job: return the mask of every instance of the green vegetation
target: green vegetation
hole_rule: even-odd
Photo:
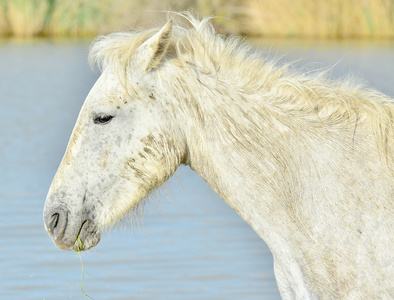
[[[87,273],[84,269],[82,258],[80,253],[82,248],[82,242],[79,235],[78,236],[78,251],[76,251],[77,258],[78,258],[81,264],[82,272],[81,284],[77,287],[80,287],[81,291],[84,296],[84,298],[86,298],[94,300],[94,299],[85,293],[83,286],[84,278],[84,274]]]
[[[164,6],[165,1],[155,0],[0,0],[0,36],[32,37],[33,36],[91,36],[102,33],[107,33],[112,31],[121,30],[137,26],[153,26],[163,22],[155,21],[159,14],[163,20],[167,17],[165,13],[159,13],[158,10],[167,10],[171,9],[175,10],[184,9],[184,6]]]
[[[327,0],[323,1],[315,0],[249,0],[250,17],[246,24],[246,30],[250,33],[258,35],[287,37],[290,36],[296,36],[316,38],[394,38],[394,0]]]
[[[111,5],[111,1],[95,0],[0,0],[0,34],[4,36],[13,36],[24,37],[48,35],[76,36],[87,35],[93,35],[104,31],[105,27],[113,25],[113,21],[117,12]],[[107,17],[113,15],[112,20]]]
[[[215,26],[223,33],[242,33],[257,36],[331,38],[394,38],[394,0],[237,0],[184,0],[176,1],[144,0],[0,0],[0,36],[15,36],[20,37],[43,36],[88,36],[122,30],[132,27],[149,27],[164,23],[167,10],[178,11],[188,10],[194,12],[200,16],[213,15],[223,17],[214,19]]]

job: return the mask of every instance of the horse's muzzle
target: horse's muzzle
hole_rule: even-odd
[[[69,212],[60,206],[50,210],[45,210],[44,215],[44,219],[45,227],[48,233],[57,247],[64,250],[69,250],[82,251],[87,250],[97,245],[100,240],[100,235],[96,228],[91,220],[77,221],[81,219],[73,220],[72,219]]]

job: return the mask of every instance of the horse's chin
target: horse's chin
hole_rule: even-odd
[[[93,223],[89,221],[85,221],[82,225],[79,235],[78,235],[73,247],[73,250],[77,252],[84,251],[88,250],[94,247],[99,243],[100,239],[100,234],[97,230]]]
[[[74,252],[86,251],[94,247],[99,243],[100,239],[100,234],[98,233],[93,236],[90,236],[85,239],[77,239],[74,245],[73,249],[69,249],[72,250],[76,251]]]

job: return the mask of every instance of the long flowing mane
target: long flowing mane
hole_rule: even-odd
[[[242,38],[234,36],[225,36],[217,34],[207,18],[199,20],[186,13],[180,15],[190,24],[174,25],[172,38],[166,59],[190,69],[194,70],[195,74],[204,74],[219,78],[221,73],[226,73],[226,78],[232,78],[237,85],[237,90],[244,95],[250,95],[263,92],[271,102],[261,102],[260,105],[266,109],[276,110],[280,107],[294,112],[301,111],[306,114],[317,116],[322,123],[333,125],[347,123],[351,132],[357,128],[357,123],[362,122],[371,128],[382,154],[391,162],[392,156],[388,148],[394,142],[394,106],[391,99],[375,90],[364,88],[350,78],[340,81],[333,81],[325,78],[324,73],[302,74],[293,71],[287,66],[278,66],[276,61],[264,59],[261,52],[255,49]],[[116,33],[98,37],[92,44],[90,51],[89,60],[92,66],[96,63],[104,70],[107,66],[115,67],[126,83],[129,63],[135,51],[141,44],[161,29],[157,28],[144,31],[132,31]]]

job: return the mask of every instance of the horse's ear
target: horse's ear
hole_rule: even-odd
[[[169,20],[163,27],[160,31],[146,41],[138,48],[136,53],[139,60],[144,71],[148,71],[158,66],[165,55],[168,47],[169,46],[172,33],[172,20]]]

